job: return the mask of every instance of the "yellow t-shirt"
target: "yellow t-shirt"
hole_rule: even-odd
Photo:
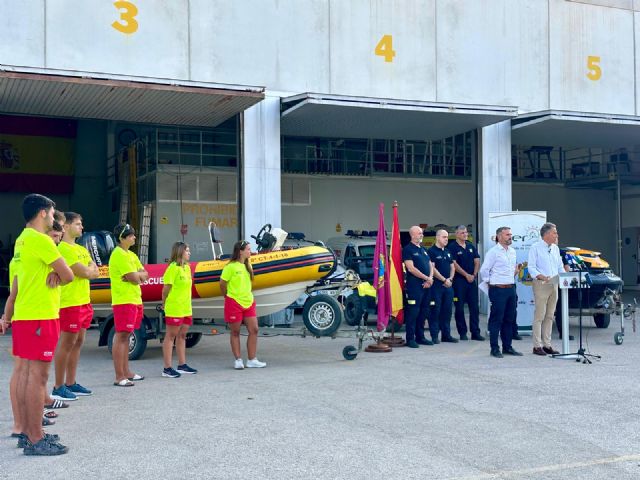
[[[233,299],[237,302],[244,308],[250,307],[253,302],[253,295],[251,289],[251,278],[244,264],[236,261],[231,261],[224,268],[221,275],[221,279],[227,282],[227,296]]]
[[[143,268],[136,254],[129,250],[125,250],[118,246],[111,253],[109,261],[109,273],[111,284],[111,291],[112,305],[129,304],[142,304],[141,294],[141,290],[140,286],[131,283],[123,279],[123,276],[129,273],[136,272]]]
[[[17,262],[15,258],[12,258],[9,264],[9,292],[10,292],[13,285],[13,280],[17,273],[16,270],[17,266]]]
[[[60,298],[60,288],[49,288],[46,284],[47,277],[52,270],[50,264],[58,260],[61,256],[52,239],[47,235],[30,228],[25,228],[16,241],[14,257],[14,272],[18,279],[18,292],[15,304],[13,321],[36,320],[51,320],[59,318]]]
[[[192,315],[191,291],[192,285],[191,269],[188,263],[182,266],[177,265],[174,261],[168,267],[163,277],[163,284],[172,286],[165,302],[165,315],[169,317],[183,317]]]
[[[61,287],[61,300],[60,304],[61,308],[76,306],[85,305],[90,303],[90,284],[89,279],[76,276],[72,282]],[[92,261],[89,251],[81,245],[75,244],[71,244],[63,241],[58,245],[58,249],[62,255],[65,261],[70,267],[76,263],[80,263],[85,266],[89,266]]]

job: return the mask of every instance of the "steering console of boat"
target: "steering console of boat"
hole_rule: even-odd
[[[277,241],[276,237],[270,233],[272,229],[272,224],[265,224],[260,230],[257,235],[250,235],[254,239],[257,246],[257,251],[260,252],[264,250],[271,250],[275,245]]]

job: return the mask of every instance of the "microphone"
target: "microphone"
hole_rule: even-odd
[[[567,263],[571,268],[571,270],[575,270],[577,267],[575,259],[575,257],[569,253],[566,253],[565,256]]]

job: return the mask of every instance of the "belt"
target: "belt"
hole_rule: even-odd
[[[514,284],[490,284],[489,287],[492,288],[503,288],[501,289],[513,288],[514,286]]]

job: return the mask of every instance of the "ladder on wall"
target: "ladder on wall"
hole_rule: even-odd
[[[127,222],[129,206],[129,179],[128,175],[124,175],[122,182],[120,196],[120,202],[119,223],[123,224]]]
[[[140,262],[143,264],[147,264],[149,255],[150,232],[152,208],[152,203],[144,203],[142,211],[142,218],[140,230],[140,234],[138,251]]]

